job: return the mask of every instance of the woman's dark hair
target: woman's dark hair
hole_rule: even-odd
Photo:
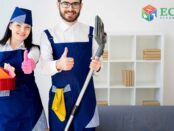
[[[7,41],[11,36],[11,32],[9,28],[10,22],[7,26],[5,33],[3,37],[0,41],[0,43],[1,45],[5,45]]]
[[[12,34],[10,29],[9,28],[10,22],[7,26],[5,33],[3,37],[0,41],[0,45],[5,45],[10,37],[11,37]],[[32,28],[31,31],[28,37],[24,40],[24,44],[25,48],[29,49],[34,46],[38,47],[39,49],[39,46],[32,44]]]

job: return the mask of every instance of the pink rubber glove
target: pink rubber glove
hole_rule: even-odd
[[[28,58],[28,52],[26,49],[24,52],[24,61],[22,63],[22,69],[25,74],[31,74],[34,69],[35,69],[36,65],[36,64],[32,58]]]

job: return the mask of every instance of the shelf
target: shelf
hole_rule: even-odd
[[[131,89],[120,89],[114,90],[116,89],[111,89],[110,92],[110,105],[128,105],[133,104],[132,97],[133,99],[133,90]]]
[[[102,63],[102,68],[100,72],[98,72],[94,73],[94,81],[97,86],[102,87],[107,87],[108,85],[108,63],[104,62],[106,63]]]
[[[110,85],[117,85],[121,83],[122,83],[122,76],[123,70],[133,70],[134,66],[134,63],[132,62],[125,62],[127,63],[123,62],[118,62],[120,63],[110,63],[110,80],[109,81]]]
[[[161,63],[161,60],[138,60],[135,62],[140,63]]]
[[[147,83],[136,83],[136,88],[160,88],[160,83],[156,83],[158,84],[154,83],[147,82],[149,83],[145,82]]]
[[[145,36],[143,35],[139,35],[141,36],[137,36],[136,39],[137,44],[135,45],[137,46],[136,49],[137,54],[136,56],[137,60],[142,60],[143,58],[143,50],[146,49],[161,49],[162,47],[162,40],[163,40],[161,35],[148,35],[150,36],[146,35]]]
[[[119,88],[127,89],[131,89],[132,88],[133,90],[134,86],[130,86],[120,85],[113,85],[109,87],[111,88],[109,89],[121,89]]]
[[[112,88],[133,88],[135,86],[127,86],[123,85],[123,84],[124,83],[120,82],[115,83],[115,81],[111,81],[109,87]]]
[[[160,96],[159,92],[160,94],[160,89],[137,89],[136,92],[136,105],[142,105],[144,100],[156,100],[160,101],[159,96]]]
[[[126,63],[132,63],[136,61],[134,60],[111,60],[108,62],[115,63],[121,63],[119,62]]]
[[[138,85],[138,83],[155,83],[155,85],[160,85],[157,83],[160,83],[161,79],[160,80],[161,72],[161,64],[159,63],[137,63],[136,66],[136,85]]]
[[[104,88],[106,89],[102,88],[102,89],[95,88],[96,97],[97,101],[107,101],[108,103],[108,89]]]
[[[135,37],[133,36],[110,36],[110,37],[109,41],[112,42],[112,46],[111,44],[109,49],[110,53],[109,51],[110,54],[110,60],[131,60],[135,59],[134,55],[135,49],[134,47],[135,43]]]
[[[123,34],[109,35],[108,38],[107,45],[105,49],[108,53],[108,60],[103,60],[101,72],[94,76],[94,80],[96,89],[97,100],[107,101],[109,105],[142,105],[144,100],[153,101],[159,101],[160,105],[164,104],[163,103],[163,83],[164,51],[164,38],[163,34],[158,33],[158,34],[147,33],[145,34]],[[145,60],[149,58],[153,60]],[[152,51],[158,51],[158,53],[154,52]]]
[[[106,90],[109,86],[106,84],[99,83],[95,83],[95,88],[104,88],[105,89],[106,87]]]

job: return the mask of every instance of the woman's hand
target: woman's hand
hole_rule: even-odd
[[[24,61],[22,63],[22,69],[25,75],[26,74],[31,74],[34,69],[35,69],[36,65],[36,64],[32,58],[28,58],[28,52],[26,49],[24,52]]]

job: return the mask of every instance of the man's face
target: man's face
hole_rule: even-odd
[[[61,2],[59,2],[58,7],[59,5],[59,9],[60,15],[64,20],[68,22],[72,22],[76,21],[80,14],[81,9],[82,5],[81,6],[80,0],[61,0]]]

